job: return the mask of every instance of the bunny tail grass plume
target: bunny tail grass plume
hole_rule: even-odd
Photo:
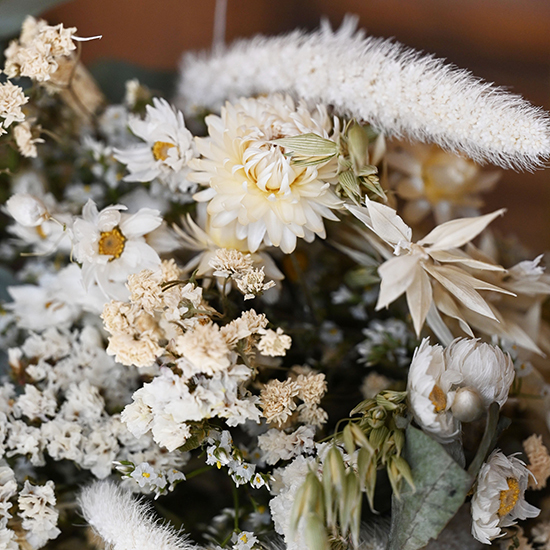
[[[174,529],[168,526],[160,524],[150,505],[136,498],[130,493],[122,489],[112,482],[96,482],[82,490],[79,501],[84,517],[89,524],[107,544],[107,548],[114,550],[200,550],[198,546],[182,540]]]
[[[365,36],[364,32],[356,29],[357,18],[347,17],[338,31],[332,31],[328,23],[323,22],[319,30],[310,34],[297,31],[286,35],[272,38],[260,37],[239,41],[226,50],[219,50],[210,55],[186,54],[182,60],[178,102],[189,115],[204,110],[218,111],[225,100],[249,95],[286,91],[312,102],[333,105],[338,113],[371,123],[390,137],[403,137],[420,142],[433,142],[448,150],[465,154],[477,162],[491,162],[502,167],[530,170],[540,167],[550,156],[550,120],[548,114],[519,97],[480,80],[467,71],[459,69],[429,55],[423,55],[396,42]]]

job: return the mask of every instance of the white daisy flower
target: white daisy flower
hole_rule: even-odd
[[[495,450],[481,468],[478,477],[476,490],[471,502],[472,520],[472,535],[481,542],[487,544],[496,537],[500,536],[502,527],[508,527],[516,524],[516,520],[537,517],[541,511],[524,500],[524,493],[527,487],[530,473],[523,462],[513,456],[507,457],[499,450]]]
[[[336,183],[337,159],[311,166],[293,164],[282,147],[273,143],[275,139],[312,133],[328,139],[333,127],[324,107],[318,106],[316,112],[310,112],[303,101],[296,105],[290,97],[277,94],[253,99],[242,99],[233,104],[229,103],[221,110],[221,116],[210,115],[207,119],[209,138],[196,138],[197,147],[203,158],[191,160],[190,166],[195,170],[189,177],[194,181],[209,187],[193,197],[200,202],[208,201],[208,213],[213,227],[228,229],[233,225],[237,239],[247,239],[247,249],[252,253],[256,252],[262,243],[279,247],[287,254],[295,250],[297,237],[310,242],[317,236],[325,238],[323,218],[338,221],[332,210],[341,208],[341,202],[332,189],[332,184]]]
[[[188,192],[194,185],[186,178],[189,171],[187,164],[196,155],[196,151],[192,135],[186,127],[182,113],[174,109],[165,99],[153,98],[153,106],[147,105],[146,110],[146,115],[143,120],[138,117],[131,117],[128,124],[131,131],[146,143],[127,149],[115,149],[115,159],[128,166],[129,174],[124,177],[124,181],[141,182],[148,182],[158,179],[172,191]]]
[[[129,275],[145,269],[157,270],[160,266],[160,259],[156,251],[146,243],[144,236],[158,227],[163,222],[157,210],[142,208],[133,215],[120,213],[127,208],[122,205],[109,206],[99,212],[95,203],[90,199],[83,208],[82,217],[75,220],[73,228],[74,236],[74,244],[73,253],[76,260],[82,264],[82,275],[85,286],[88,290],[96,283],[106,297],[125,301],[128,296],[128,291],[123,284]]]
[[[460,435],[460,422],[452,415],[450,408],[455,394],[451,389],[453,385],[460,381],[460,373],[446,369],[444,351],[440,345],[430,346],[427,337],[416,350],[409,371],[407,389],[409,402],[415,421],[427,432],[443,443],[447,443],[457,439]]]

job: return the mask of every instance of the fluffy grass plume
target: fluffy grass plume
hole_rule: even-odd
[[[298,98],[333,105],[337,112],[369,122],[381,130],[388,136],[435,143],[448,150],[465,154],[479,163],[491,162],[502,167],[530,170],[540,167],[550,156],[550,120],[548,114],[520,97],[480,80],[467,71],[459,69],[429,55],[422,54],[393,41],[366,37],[363,31],[356,29],[357,19],[349,16],[335,33],[325,21],[315,33],[294,32],[274,38],[258,37],[239,41],[224,51],[218,49],[212,54],[186,54],[182,60],[178,102],[188,114],[205,109],[217,111],[226,99],[278,91],[288,91]]]
[[[89,524],[106,543],[109,550],[199,550],[199,547],[182,539],[174,529],[166,525],[161,524],[153,511],[151,506],[111,482],[96,482],[82,490],[79,501],[84,517]]]

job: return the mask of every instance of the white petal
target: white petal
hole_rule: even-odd
[[[406,291],[406,296],[408,305],[413,321],[415,332],[419,336],[433,299],[432,288],[429,278],[425,271],[421,269],[416,269],[414,279]]]
[[[505,209],[501,209],[489,214],[477,217],[458,219],[447,222],[436,227],[425,237],[417,243],[423,246],[431,245],[431,250],[444,250],[454,248],[459,248],[473,239],[480,233],[497,217],[505,213]]]
[[[376,307],[376,311],[386,307],[404,293],[412,283],[420,266],[419,265],[420,257],[416,255],[407,255],[403,256],[395,257],[382,264],[378,269],[378,272],[381,278],[380,292]]]
[[[412,231],[397,214],[395,210],[387,206],[370,200],[366,197],[366,204],[372,221],[372,225],[371,229],[381,238],[389,244],[394,245],[401,241],[411,242]]]

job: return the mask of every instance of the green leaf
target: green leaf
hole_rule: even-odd
[[[0,40],[17,36],[20,32],[22,24],[27,15],[31,15],[36,16],[49,9],[59,4],[66,2],[68,0],[0,0]]]
[[[336,155],[338,151],[338,147],[336,143],[330,140],[313,133],[309,133],[300,135],[273,140],[273,142],[302,157],[331,157]]]
[[[125,85],[126,81],[137,78],[141,84],[146,86],[156,95],[160,95],[166,97],[172,96],[175,88],[177,77],[176,73],[148,69],[122,61],[114,60],[104,60],[93,63],[89,68],[91,73],[110,102],[119,103],[123,100],[125,93]]]
[[[472,477],[457,464],[447,453],[441,445],[420,430],[409,425],[406,432],[406,441],[403,456],[410,466],[416,491],[414,491],[407,485],[402,488],[400,499],[392,497],[392,520],[388,550],[416,550],[422,548],[433,538],[435,539],[456,513],[464,501],[473,481]]]

